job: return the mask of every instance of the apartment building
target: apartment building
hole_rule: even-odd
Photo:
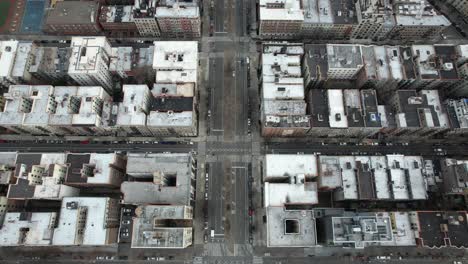
[[[106,197],[67,197],[62,200],[60,212],[57,225],[53,232],[52,246],[107,246],[117,243],[117,239],[119,223],[119,205],[118,200]]]
[[[318,203],[317,183],[313,179],[318,175],[317,166],[317,160],[315,155],[277,155],[271,154],[265,156],[263,163],[263,175],[265,183],[264,190],[264,206],[266,211],[267,247],[312,247],[317,245],[316,230],[314,213],[312,212],[311,207]]]
[[[72,37],[71,45],[72,51],[68,71],[69,76],[80,85],[86,86],[96,86],[98,85],[104,87],[108,93],[112,95],[114,91],[112,78],[109,69],[109,65],[111,52],[111,48],[110,44],[105,37]]]
[[[303,1],[304,17],[301,32],[303,37],[315,39],[349,39],[354,28],[357,24],[357,19],[354,0],[341,1],[323,0],[308,0]]]
[[[117,117],[116,125],[118,129],[127,135],[140,135],[147,136],[152,135],[147,126],[147,116],[149,113],[151,103],[153,99],[152,95],[147,85],[123,85],[123,102],[119,103],[119,110]]]
[[[53,9],[49,10],[45,19],[44,26],[44,31],[49,34],[64,35],[89,35],[98,34],[102,31],[99,22],[100,3],[95,1],[58,1]]]
[[[64,184],[77,187],[101,187],[118,188],[123,180],[124,180],[126,168],[126,159],[123,155],[115,153],[84,153],[80,154],[76,153],[66,153],[66,162],[68,169],[64,180]]]
[[[177,205],[144,205],[138,207],[136,210],[136,216],[133,220],[133,226],[131,246],[133,248],[142,248],[181,249],[186,248],[192,245],[193,237],[192,218],[193,220],[193,209],[191,206]]]
[[[393,7],[390,2],[392,0],[357,0],[355,6],[357,14],[358,22],[357,26],[355,26],[351,35],[351,38],[358,39],[375,39],[380,40],[386,37],[388,33],[392,31],[396,24],[395,18],[393,15]]]
[[[117,77],[123,80],[128,81],[129,77],[133,76],[134,72],[135,60],[135,50],[131,47],[111,47],[111,53],[109,57],[110,61],[109,62],[109,70],[112,75]]]
[[[70,60],[72,53],[72,48],[67,47],[63,48],[55,47],[46,47],[38,46],[29,67],[28,71],[37,81],[40,84],[53,84],[51,85],[67,83],[68,79],[68,71]]]
[[[261,74],[259,78],[261,89],[261,111],[262,135],[270,137],[273,136],[299,136],[304,135],[309,130],[310,126],[309,121],[310,117],[305,113],[304,100],[305,96],[304,91],[304,87],[301,69],[301,62],[304,51],[302,44],[292,43],[265,43],[263,46],[263,53],[261,59]]]
[[[416,212],[360,212],[344,211],[340,213],[330,214],[317,219],[317,225],[323,232],[320,242],[322,242],[329,246],[335,246],[350,247],[360,249],[372,246],[416,246],[415,224],[417,217]]]
[[[0,115],[0,126],[19,134],[48,135],[104,135],[112,132],[113,117],[111,112],[112,110],[112,100],[102,87],[94,86],[79,87],[75,86],[40,86],[12,85],[4,96],[8,99]]]
[[[445,194],[452,195],[464,195],[468,189],[468,160],[461,160],[447,158],[440,160],[442,184],[442,189]]]
[[[156,73],[156,83],[193,83],[196,85],[197,81],[198,63],[198,42],[194,41],[156,41],[154,44],[153,68]]]
[[[394,39],[409,40],[417,40],[427,38],[440,38],[440,34],[452,24],[445,16],[441,14],[426,0],[420,1],[422,0],[393,0],[393,8],[395,15],[395,19],[396,25],[389,34],[390,38]]]
[[[157,5],[155,14],[162,37],[201,37],[201,20],[198,0],[161,0]]]
[[[350,200],[385,200],[389,201],[408,200],[424,200],[428,198],[425,181],[422,169],[422,157],[416,156],[389,155],[385,156],[319,156],[319,168],[318,187],[322,190],[332,190],[336,201]]]
[[[5,216],[4,224],[0,230],[0,246],[46,246],[51,245],[53,237],[54,228],[58,214],[55,212],[8,212]]]
[[[54,105],[49,99],[53,92],[53,87],[45,85],[41,86],[13,85],[9,87],[8,93],[3,95],[6,100],[3,110],[0,114],[0,122],[1,126],[12,132],[20,134],[31,134],[46,135],[52,132],[47,128],[48,122],[48,113]]]
[[[180,84],[156,83],[151,91],[152,95],[148,111],[149,113],[147,117],[147,129],[155,136],[196,136],[198,131],[198,126],[196,108],[195,85],[192,83],[186,83]]]
[[[303,23],[304,23],[304,12],[301,0],[260,0],[258,13],[259,19],[259,36],[266,38],[288,38],[300,36]]]
[[[100,10],[99,23],[104,31],[112,31],[109,33],[115,33],[116,30],[120,33],[125,33],[129,35],[133,35],[133,32],[137,31],[137,27],[134,21],[133,16],[133,5],[115,5],[113,6],[102,6]]]
[[[147,37],[160,37],[160,31],[155,15],[156,10],[156,6],[157,0],[135,0],[133,11],[133,19],[140,35]]]
[[[468,231],[467,227],[463,223],[468,220],[466,211],[417,211],[415,219],[413,223],[415,231],[417,245],[428,248],[439,248],[443,247],[464,248],[468,247],[468,242],[466,235]]]
[[[127,204],[142,205],[148,204],[161,205],[179,205],[194,206],[195,190],[194,181],[196,173],[196,158],[189,153],[163,154],[127,153],[127,173],[129,180],[122,183],[121,187],[121,191],[123,195],[123,203]]]
[[[451,99],[445,100],[444,104],[447,110],[448,115],[452,130],[450,133],[453,134],[457,134],[462,136],[468,134],[468,100],[465,98],[457,100]]]
[[[6,88],[10,85],[15,84],[21,84],[31,82],[32,76],[28,70],[34,59],[34,55],[38,46],[32,42],[28,41],[27,42],[21,41],[11,40],[9,41],[0,41],[0,61],[1,65],[3,65],[0,71],[0,87]]]
[[[414,90],[398,90],[394,94],[389,103],[393,108],[396,114],[395,117],[398,129],[394,133],[395,135],[402,136],[429,137],[439,133],[444,133],[448,131],[450,127],[448,116],[445,110],[442,106],[439,95],[438,90],[422,90],[419,94]]]
[[[67,197],[79,195],[79,189],[64,184],[65,179],[67,174],[68,166],[65,161],[67,155],[63,153],[21,153],[16,155],[15,168],[15,173],[16,183],[9,185],[7,196],[8,199],[17,200],[43,199],[50,200],[61,200]]]

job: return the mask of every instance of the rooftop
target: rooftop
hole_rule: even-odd
[[[168,206],[147,205],[143,206],[139,206],[136,210],[136,216],[133,220],[132,244],[132,248],[184,248],[192,243],[192,208],[185,206]]]
[[[15,175],[17,179],[16,183],[9,185],[8,193],[7,197],[10,199],[46,199],[59,200],[67,196],[79,195],[79,190],[75,188],[61,184],[65,178],[66,172],[66,164],[65,162],[66,154],[60,153],[46,153],[42,154],[38,153],[19,153],[16,157],[16,162]]]
[[[263,99],[273,99],[277,100],[286,99],[298,99],[296,100],[304,99],[304,88],[303,84],[284,84],[266,83],[264,82],[262,86]]]
[[[377,91],[373,90],[368,89],[370,90],[361,90],[361,101],[362,101],[364,125],[367,127],[382,127],[381,118],[378,112],[378,105],[376,92]]]
[[[97,22],[99,10],[99,2],[81,1],[58,1],[53,9],[49,10],[45,23],[46,24],[96,24]]]
[[[11,73],[12,77],[16,77],[21,78],[25,76],[29,66],[30,60],[33,56],[33,52],[34,54],[35,52],[36,45],[31,42],[19,42],[18,48],[16,52],[16,56],[14,66]]]
[[[115,47],[111,49],[109,68],[110,72],[128,72],[132,70],[133,69],[134,59],[133,60],[134,52],[133,47]]]
[[[54,232],[53,245],[73,245],[77,244],[90,246],[93,245],[106,245],[108,240],[109,233],[108,220],[109,222],[108,215],[110,210],[109,205],[111,199],[106,197],[65,197],[62,201],[59,220]],[[84,213],[85,219],[80,219]],[[82,238],[78,237],[82,234]],[[80,234],[79,230],[83,232]]]
[[[447,26],[451,25],[450,21],[443,15],[438,12],[427,0],[407,0],[403,1],[399,0],[394,2],[395,17],[397,25],[410,26],[420,25],[431,26],[441,26],[439,25]]]
[[[357,18],[356,14],[354,1],[350,0],[341,1],[325,0],[307,0],[303,1],[304,9],[304,23],[323,24],[357,24]]]
[[[304,101],[298,100],[264,100],[262,104],[263,109],[263,113],[266,115],[306,115],[306,104]]]
[[[153,69],[158,70],[197,70],[198,66],[198,41],[155,41],[154,44],[155,49],[154,52],[153,65]]]
[[[29,68],[29,72],[34,73],[39,73],[43,72],[55,75],[63,74],[67,73],[69,65],[69,61],[71,54],[72,49],[68,47],[64,48],[52,47],[37,47],[35,55],[31,64]]]
[[[311,118],[311,128],[326,127],[330,127],[329,120],[329,108],[327,103],[328,99],[327,90],[317,89],[310,89],[309,93],[308,106]]]
[[[364,64],[361,52],[361,46],[353,44],[327,44],[327,52],[329,69],[354,69],[361,68]]]
[[[260,4],[259,19],[262,20],[281,20],[304,21],[304,15],[301,4],[300,0],[260,0],[259,6]]]
[[[360,91],[356,89],[345,89],[347,90],[343,90],[343,94],[345,106],[345,111],[348,124],[349,127],[363,127],[365,126],[363,117],[363,113],[361,100]]]
[[[263,165],[265,170],[264,177],[274,178],[279,177],[285,177],[287,178],[291,176],[304,175],[307,177],[314,177],[318,176],[317,165],[317,157],[314,155],[277,154],[266,154],[265,157],[265,161]]]
[[[84,183],[92,185],[115,185],[119,184],[122,178],[119,178],[117,171],[121,172],[123,177],[125,165],[121,156],[115,153],[101,153],[79,154],[74,154],[68,153],[67,156],[66,162],[69,166],[67,175],[65,181],[66,183],[71,184],[75,183],[77,184]]]
[[[17,212],[7,212],[4,221],[0,234],[0,246],[16,246],[20,245],[29,246],[45,246],[51,244],[53,233],[53,228],[57,214],[54,212],[37,212],[33,213],[25,212],[21,213]]]
[[[147,104],[150,99],[150,91],[147,85],[123,85],[123,101],[119,105],[119,111],[117,115],[117,125],[120,126],[146,126],[146,114],[148,113],[148,109]]]
[[[192,191],[191,180],[193,176],[192,168],[194,160],[191,154],[145,154],[129,153],[127,156],[127,174],[132,177],[139,179],[138,181],[127,181],[122,183],[121,190],[124,195],[123,199],[125,203],[138,204],[143,204],[147,203],[154,204],[183,205],[190,205]]]
[[[467,222],[467,213],[462,211],[458,212],[453,211],[451,212],[445,212],[437,211],[431,212],[427,211],[423,212],[417,212],[418,222],[419,239],[422,245],[427,247],[436,248],[445,247],[447,246],[468,248],[468,228],[466,224]]]
[[[133,12],[133,17],[136,18],[154,18],[155,16],[155,11],[157,0],[135,0]]]
[[[328,120],[329,120],[330,127],[335,128],[344,128],[348,127],[348,119],[345,112],[343,90],[332,89],[327,90],[327,94],[329,110],[329,116]]]
[[[96,72],[102,69],[98,66],[103,58],[111,54],[111,48],[109,43],[105,37],[72,37],[71,44],[72,54],[70,58],[70,62],[68,72],[72,74],[79,73],[85,73]]]
[[[103,6],[101,7],[100,18],[99,18],[101,22],[114,23],[133,23],[133,6],[129,5],[123,6],[125,5],[114,5],[110,6]]]
[[[298,211],[286,210],[282,207],[267,207],[267,247],[309,247],[316,246],[317,243],[316,238],[316,226],[313,211]]]
[[[338,156],[319,156],[319,172],[320,172],[318,180],[318,187],[326,189],[334,189],[341,186],[342,182],[341,175],[341,169]]]
[[[329,67],[328,62],[327,45],[323,44],[306,44],[305,49],[304,62],[307,66],[310,79],[326,80],[328,76],[328,71]]]
[[[363,213],[357,214],[357,213],[349,216],[337,217],[332,217],[331,219],[333,227],[333,242],[337,245],[351,245],[357,248],[363,248],[370,245],[380,245],[380,243],[392,242],[393,240],[391,222],[390,217],[371,213]]]
[[[173,17],[196,18],[200,16],[200,13],[198,5],[198,1],[190,0],[163,0],[158,3],[156,10],[156,17],[161,18],[168,17],[172,18]]]
[[[9,41],[0,41],[0,65],[3,65],[0,69],[0,78],[3,77],[9,77],[13,68],[16,55],[19,43],[18,41],[11,40]]]
[[[318,204],[318,197],[317,182],[307,182],[303,174],[297,176],[290,176],[288,183],[283,183],[265,182],[264,191],[264,196],[265,207],[282,207],[288,205],[302,205],[307,206],[311,205]]]

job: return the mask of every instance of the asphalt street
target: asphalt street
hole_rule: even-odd
[[[444,156],[442,155],[455,156],[466,155],[466,150],[468,146],[459,144],[455,145],[442,144],[437,146],[429,143],[410,143],[407,145],[396,145],[396,144],[389,146],[349,145],[332,144],[322,145],[318,143],[311,144],[290,142],[292,143],[266,143],[264,149],[265,153],[287,154],[302,153],[311,154],[313,153],[325,155],[357,155],[380,154],[384,155],[389,154],[419,155],[428,156]]]
[[[225,190],[224,175],[218,173],[223,171],[223,162],[214,162],[209,164],[209,170],[208,174],[209,180],[208,197],[208,230],[209,234],[214,229],[214,234],[216,239],[224,237],[224,211],[225,205],[224,200]],[[209,239],[212,240],[213,236]]]

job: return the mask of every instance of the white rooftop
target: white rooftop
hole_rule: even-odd
[[[54,232],[53,245],[75,245],[75,241],[80,219],[78,208],[83,207],[87,209],[85,222],[83,230],[83,240],[82,245],[107,245],[107,229],[106,225],[108,210],[109,210],[108,205],[110,198],[102,197],[67,197],[62,200],[62,203],[58,225]],[[72,206],[72,202],[77,203],[76,208]]]
[[[0,78],[2,77],[6,77],[10,76],[12,70],[14,65],[15,58],[19,43],[18,41],[11,40],[9,41],[0,41],[0,65],[2,65],[2,67],[0,67]]]
[[[304,20],[306,23],[321,24],[333,24],[334,19],[333,18],[333,13],[332,6],[330,0],[307,0],[303,1],[304,9]]]
[[[79,109],[79,113],[73,115],[73,124],[78,125],[94,125],[98,126],[101,121],[101,117],[99,111],[98,102],[102,101],[103,102],[111,100],[111,97],[107,93],[103,87],[99,86],[79,86],[76,97],[77,95],[81,100]]]
[[[264,190],[265,194],[265,207],[269,207],[272,206],[277,207],[281,207],[287,204],[305,204],[305,205],[318,203],[318,199],[317,182],[305,182],[304,175],[295,177],[297,176],[290,177],[297,181],[296,183],[275,183],[265,182]]]
[[[409,173],[409,182],[411,190],[411,198],[415,200],[423,200],[428,199],[427,191],[426,182],[422,173],[423,165],[423,161],[421,156],[405,156],[405,167]]]
[[[342,176],[342,182],[343,180],[342,187],[343,195],[344,199],[357,199],[359,198],[358,194],[358,190],[356,174],[355,170],[356,166],[355,157],[353,156],[340,156],[339,158]]]
[[[397,25],[410,26],[450,26],[451,22],[443,15],[437,12],[433,6],[429,4],[427,0],[407,0],[401,1],[395,5],[394,9],[396,14],[395,17]]]
[[[12,70],[11,75],[14,77],[19,77],[19,78],[23,77],[28,70],[29,65],[30,63],[30,59],[32,56],[31,52],[34,44],[31,42],[20,42],[17,49],[16,56],[13,69]]]
[[[387,169],[386,157],[384,156],[370,156],[370,166],[374,173],[375,188],[376,196],[377,199],[391,199],[389,185],[386,168]]]
[[[265,169],[265,173],[264,177],[284,177],[300,175],[302,174],[309,177],[314,177],[318,176],[317,165],[317,157],[314,155],[276,154],[267,154],[265,157],[265,162],[263,165]]]
[[[266,83],[264,82],[262,86],[263,99],[304,99],[304,88],[303,84],[284,84]]]
[[[309,247],[316,246],[316,224],[313,211],[299,210],[286,210],[282,207],[268,207],[266,210],[267,221],[266,225],[267,231],[267,247]],[[297,230],[287,230],[291,227],[287,227],[287,223],[295,223]]]
[[[416,242],[415,233],[411,225],[410,214],[412,213],[406,212],[392,212],[390,213],[393,224],[394,222],[393,234],[394,240],[394,244],[398,246],[415,246]],[[383,215],[388,214],[386,213],[382,213]]]
[[[147,118],[147,126],[150,127],[154,126],[157,127],[189,127],[193,126],[195,118],[195,114],[193,111],[175,112],[158,112],[152,111]]]
[[[172,70],[168,71],[162,70],[158,70],[156,73],[156,83],[196,83],[197,81],[197,70]]]
[[[198,66],[198,41],[154,41],[154,48],[153,69],[158,70],[196,70]]]
[[[146,114],[148,111],[148,100],[150,100],[150,93],[149,89],[147,85],[123,85],[123,95],[124,93],[123,101],[119,105],[119,111],[117,117],[117,125],[120,126],[133,126],[131,125],[146,126]]]
[[[329,103],[329,112],[330,110],[329,119],[330,127],[335,128],[344,128],[348,127],[348,121],[345,114],[344,104],[343,99],[344,99],[343,95],[343,91],[338,89],[328,89],[327,91]]]
[[[259,19],[262,20],[281,20],[304,21],[304,14],[301,8],[301,4],[300,0],[260,0],[259,6],[260,4]],[[268,7],[270,4],[273,5],[283,4],[284,6],[283,8],[273,7]]]
[[[56,126],[62,125],[66,126],[72,124],[73,115],[70,110],[70,106],[73,105],[72,101],[76,98],[77,92],[80,87],[76,86],[55,86],[54,89],[53,95],[57,104],[55,111],[55,113],[51,113],[49,120],[49,125],[58,125]]]
[[[446,108],[441,105],[441,102],[438,90],[421,90],[421,93],[426,96],[429,105],[433,106],[438,118],[440,127],[444,128],[448,128],[450,127],[448,114],[447,113],[445,109]]]
[[[161,2],[156,8],[156,17],[167,18],[175,18],[179,17],[186,18],[196,18],[200,16],[199,8],[198,3],[194,1],[186,2],[174,0],[165,0],[165,5],[161,5]]]
[[[45,246],[51,244],[53,233],[53,227],[57,214],[54,212],[44,212],[26,213],[10,212],[5,215],[3,226],[0,230],[0,246],[16,246],[20,245],[31,246]]]
[[[102,59],[102,53],[106,53],[109,56],[111,52],[111,48],[109,43],[105,37],[72,37],[71,43],[72,53],[70,58],[70,62],[68,72],[69,74],[80,73],[87,73],[96,72],[100,70],[99,64]]]
[[[24,114],[23,123],[24,125],[39,126],[46,126],[49,121],[49,113],[51,106],[49,103],[49,96],[53,94],[54,86],[40,85],[42,86],[24,86],[30,89],[30,96],[29,98],[33,100],[32,106],[30,112]]]

